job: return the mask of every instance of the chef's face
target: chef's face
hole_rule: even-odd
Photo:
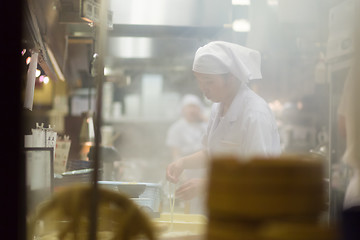
[[[197,105],[193,104],[188,104],[184,106],[182,110],[184,117],[188,122],[197,122],[202,120],[201,108]]]
[[[199,86],[199,87],[205,96],[210,100],[214,102],[220,102],[226,97],[229,90],[229,88],[227,78],[227,74],[217,75],[219,74],[206,74],[194,72],[195,77]]]

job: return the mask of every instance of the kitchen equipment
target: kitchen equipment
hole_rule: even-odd
[[[33,214],[29,216],[27,228],[27,239],[89,239],[91,218],[89,218],[89,210],[93,207],[89,198],[93,190],[91,185],[74,185],[57,192],[50,199],[39,206]],[[129,198],[122,194],[105,189],[99,188],[97,191],[99,204],[98,205],[96,218],[95,239],[120,239],[124,240],[137,239],[136,237],[141,236],[141,239],[145,239],[154,240],[153,228],[148,217]]]
[[[72,171],[76,170],[87,169],[91,168],[91,163],[93,162],[83,160],[79,160],[69,159],[67,163],[67,171]]]
[[[54,165],[54,173],[59,174],[60,174],[66,171],[66,170],[68,159],[69,152],[71,144],[71,141],[68,136],[65,135],[63,138],[58,138],[56,142],[55,152]]]
[[[130,197],[135,203],[151,217],[159,217],[160,215],[161,187],[160,189],[161,185],[156,183],[131,182],[111,181],[98,181],[98,185],[117,191],[124,193]]]
[[[138,198],[140,194],[141,194],[145,191],[146,185],[145,183],[133,183],[129,182],[113,181],[98,181],[98,184],[101,186],[115,190],[119,191],[120,192],[125,193],[128,197],[133,198]]]
[[[91,181],[92,175],[94,170],[91,168],[85,168],[87,169],[82,169],[78,170],[68,171],[61,174],[55,174],[54,178],[55,184],[56,187],[60,186],[71,185],[74,183],[88,183]]]
[[[161,184],[153,183],[144,183],[146,186],[145,191],[138,197],[141,199],[150,199],[147,201],[143,200],[143,202],[141,203],[142,202],[138,203],[141,205],[143,203],[147,202],[147,205],[145,206],[149,206],[152,211],[152,215],[155,216],[157,216],[158,215],[160,211],[161,195],[162,193],[161,188]]]

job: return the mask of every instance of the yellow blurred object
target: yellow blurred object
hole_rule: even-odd
[[[251,222],[234,220],[211,219],[207,228],[206,239],[210,240],[214,239],[215,240],[237,240],[241,239],[252,240],[260,240],[257,230],[258,230],[259,224]]]
[[[32,239],[47,240],[51,239],[58,240],[83,240],[88,239],[88,233],[90,225],[90,221],[89,217],[93,190],[91,184],[81,184],[62,189],[55,193],[50,200],[41,204],[34,215],[29,218],[28,225],[28,240]],[[154,240],[153,226],[147,215],[140,210],[137,205],[126,196],[116,192],[99,187],[97,194],[98,198],[97,211],[97,235],[99,240],[115,239],[128,240],[133,239],[138,236],[143,236],[150,240]]]
[[[207,240],[237,240],[241,239],[252,240],[295,240],[300,239],[313,240],[332,240],[337,238],[334,229],[320,224],[319,217],[325,206],[325,186],[323,178],[323,163],[321,159],[310,156],[297,155],[299,156],[255,157],[251,159],[242,159],[232,156],[213,157],[211,164],[207,204],[209,215],[209,221],[206,233]]]
[[[196,237],[202,237],[205,233],[207,221],[206,217],[202,215],[198,214],[189,214],[173,213],[173,222],[171,228],[171,213],[161,213],[159,218],[152,219],[155,227],[158,231],[159,237],[161,239],[172,239],[180,237],[183,239],[188,239],[190,236],[192,240]]]
[[[53,90],[54,86],[53,81],[48,82],[50,83],[44,85],[40,88],[35,88],[34,91],[34,97],[33,102],[34,100],[34,105],[43,105],[41,106],[47,105],[51,105],[53,102]]]
[[[234,157],[221,158],[219,159],[215,158],[212,163],[209,185],[208,207],[213,215],[233,215],[255,220],[277,217],[284,217],[308,215],[316,216],[323,210],[324,202],[324,190],[322,162],[317,160],[291,156],[284,156],[276,158],[254,158],[250,161],[240,161]]]
[[[259,231],[259,235],[260,239],[267,240],[288,240],[290,235],[292,240],[335,240],[339,239],[339,235],[335,228],[327,225],[318,224],[310,223],[299,223],[277,222],[272,222],[261,227]]]

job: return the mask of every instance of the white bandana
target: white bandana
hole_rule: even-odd
[[[261,57],[259,52],[239,45],[227,42],[219,41],[214,41],[216,42],[211,42],[202,47],[197,50],[193,64],[193,71],[195,72],[207,74],[224,74],[229,72],[241,81],[246,83],[249,81],[247,80],[262,79],[261,70]]]

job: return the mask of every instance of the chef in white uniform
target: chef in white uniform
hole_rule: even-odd
[[[202,139],[206,131],[207,123],[204,116],[203,111],[204,107],[200,99],[196,95],[188,94],[182,98],[181,105],[181,118],[174,122],[169,128],[166,139],[166,145],[171,149],[174,160],[181,157],[191,154],[202,149],[201,139]]]
[[[203,149],[191,155],[179,159],[168,166],[167,171],[167,179],[171,182],[177,183],[180,176],[184,169],[193,168],[206,167],[207,159],[214,155],[230,153],[245,157],[253,155],[276,155],[281,153],[280,140],[279,135],[274,117],[267,103],[247,86],[248,81],[262,78],[261,71],[261,57],[259,52],[236,44],[220,41],[216,41],[207,44],[197,50],[193,64],[193,72],[200,88],[206,97],[214,103],[212,108],[206,135],[203,140]],[[181,199],[190,199],[202,192],[205,179],[193,179],[177,188],[176,196]]]

